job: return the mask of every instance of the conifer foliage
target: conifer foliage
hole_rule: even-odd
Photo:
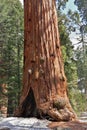
[[[21,84],[22,70],[23,63],[22,62],[23,44],[23,9],[21,4],[18,0],[12,1],[14,0],[4,0],[0,2],[0,107],[2,108],[3,105],[8,106],[7,112],[8,114],[12,114],[15,108],[18,104],[18,100],[20,95]],[[3,114],[2,110],[1,113]],[[1,97],[5,96],[4,97],[4,98]],[[6,99],[8,100],[5,100]]]

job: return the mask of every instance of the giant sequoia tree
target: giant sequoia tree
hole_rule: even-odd
[[[25,31],[24,40],[24,68],[23,83],[22,96],[21,94],[20,104],[18,108],[15,112],[15,116],[18,116],[29,117],[31,116],[53,118],[52,119],[61,121],[62,120],[71,120],[76,118],[76,117],[70,105],[67,95],[67,87],[66,78],[64,72],[64,70],[60,45],[59,35],[57,23],[57,15],[56,11],[55,0],[25,0],[24,3],[24,10],[25,18],[24,16],[25,22],[25,28],[24,33]]]

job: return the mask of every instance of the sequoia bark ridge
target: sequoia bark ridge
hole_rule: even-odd
[[[58,25],[56,9],[55,0],[24,0],[24,18],[25,22],[24,29],[24,68],[23,83],[23,87],[20,102],[20,104],[18,108],[15,112],[15,116],[21,116],[28,117],[32,116],[41,117],[46,117],[46,118],[55,120],[60,121],[65,121],[72,120],[76,119],[76,116],[72,109],[67,96],[67,84],[66,77],[64,73],[64,69],[61,51],[60,42],[59,38]]]

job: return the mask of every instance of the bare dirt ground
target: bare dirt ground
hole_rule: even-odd
[[[52,129],[58,130],[62,130],[64,129],[62,128],[67,128],[63,130],[86,130],[87,130],[87,123],[85,123],[77,121],[72,121],[74,122],[53,122],[49,124],[49,127]],[[59,129],[59,128],[60,128],[61,129]]]

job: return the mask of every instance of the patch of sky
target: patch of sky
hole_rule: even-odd
[[[24,1],[25,0],[19,0],[22,4],[23,6]]]
[[[63,11],[66,15],[69,10],[76,11],[77,10],[77,6],[74,4],[74,0],[69,0],[66,5],[66,7]]]
[[[70,10],[74,12],[77,11],[77,7],[74,3],[75,0],[69,0],[66,5],[66,8],[63,10],[62,10],[64,14],[65,12],[66,16],[69,10]],[[77,43],[78,43],[77,37],[77,33],[76,35],[77,32],[73,32],[70,34],[70,38],[71,40],[73,45]],[[75,50],[77,47],[77,45],[75,45],[74,48]]]

